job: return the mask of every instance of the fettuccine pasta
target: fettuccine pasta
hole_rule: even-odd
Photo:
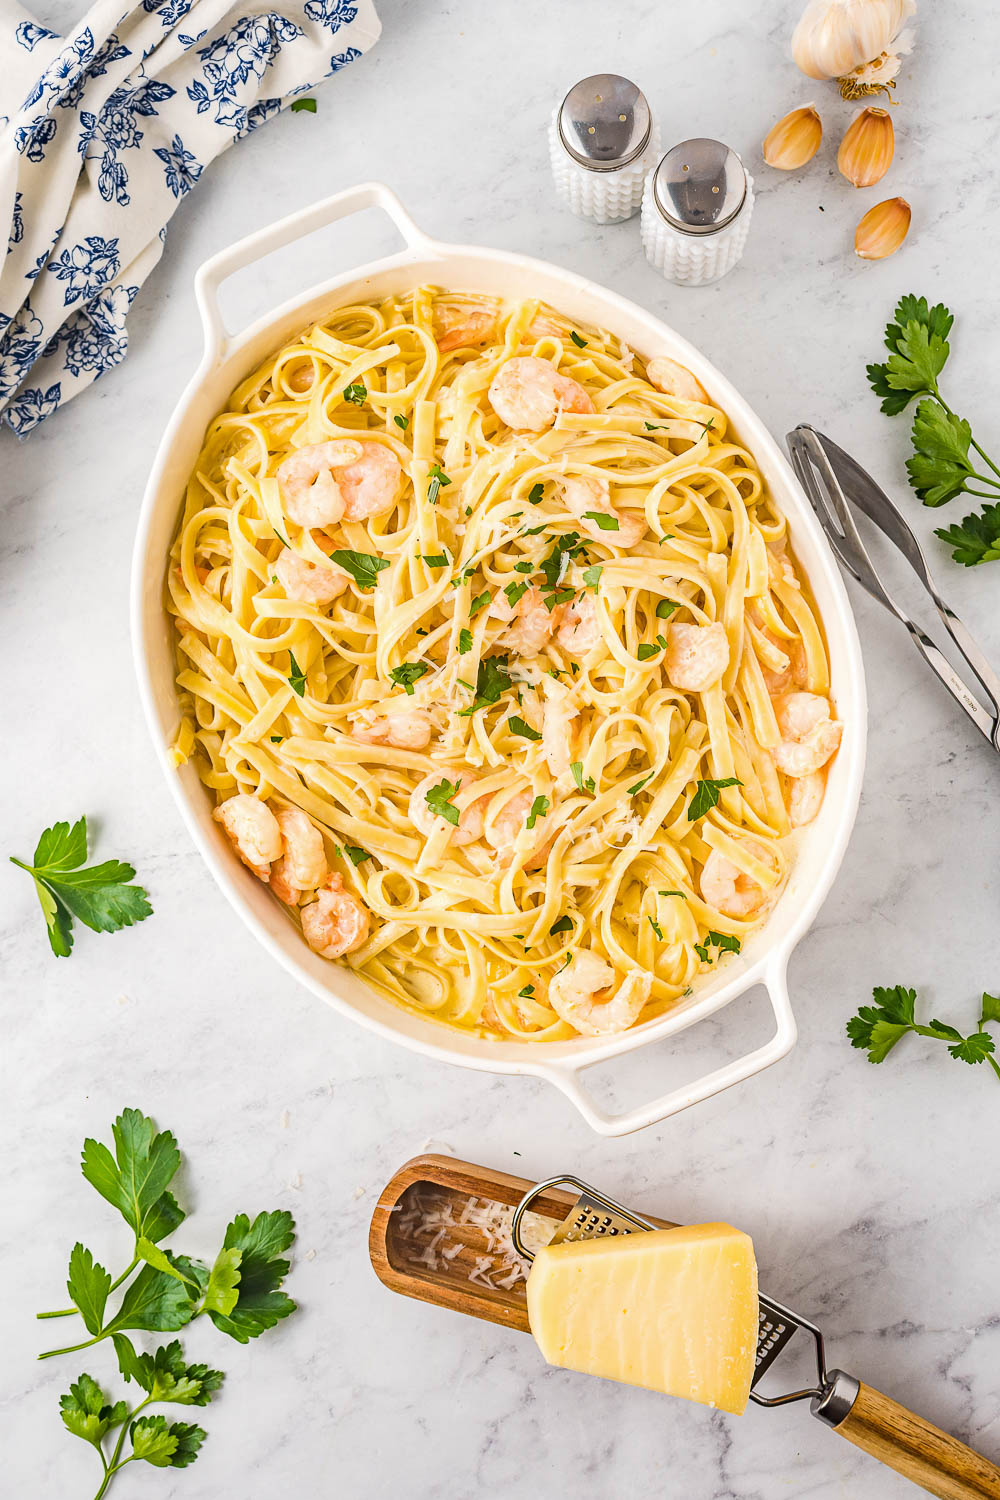
[[[375,303],[342,307],[276,352],[243,382],[210,426],[187,495],[168,575],[168,607],[176,622],[181,724],[173,750],[178,764],[192,756],[238,854],[272,889],[315,952],[353,968],[380,992],[426,1016],[496,1039],[554,1040],[621,1030],[662,1013],[734,951],[773,905],[788,870],[791,831],[820,810],[826,766],[840,742],[821,627],[752,454],[728,436],[726,417],[686,369],[649,351],[645,360],[607,331],[572,323],[550,307],[423,287]]]

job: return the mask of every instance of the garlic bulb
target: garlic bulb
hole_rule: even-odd
[[[911,218],[911,207],[901,196],[878,203],[864,215],[857,227],[855,234],[855,251],[860,258],[871,260],[883,259],[895,253],[903,242],[909,230]]]
[[[866,107],[859,112],[846,132],[838,152],[837,165],[842,175],[857,188],[868,187],[880,181],[892,162],[894,151],[894,132],[892,120],[888,112],[882,108]]]
[[[814,106],[810,105],[795,109],[786,115],[774,125],[764,140],[762,150],[766,164],[781,170],[793,170],[804,165],[813,158],[820,146],[822,137],[822,126],[820,117]]]
[[[819,79],[837,78],[844,98],[856,98],[894,88],[901,55],[912,47],[912,32],[902,30],[905,21],[915,13],[917,0],[810,0],[793,34],[792,51],[796,64],[809,77]]]

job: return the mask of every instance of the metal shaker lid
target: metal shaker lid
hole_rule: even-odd
[[[670,225],[682,232],[694,235],[709,235],[722,229],[737,216],[746,198],[747,178],[741,159],[733,150],[722,143],[708,138],[695,138],[676,145],[660,160],[653,177],[653,197],[660,214]]]
[[[648,142],[651,126],[651,116],[647,102],[640,89],[626,78],[612,74],[600,74],[583,79],[568,92],[558,111],[558,129],[561,142],[568,153],[579,164],[593,171],[614,171],[626,165],[640,155]]]

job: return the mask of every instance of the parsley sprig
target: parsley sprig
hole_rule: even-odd
[[[913,451],[906,464],[912,486],[925,505],[937,508],[964,492],[993,502],[950,527],[938,529],[935,534],[951,547],[954,560],[969,566],[1000,558],[1000,469],[974,438],[969,422],[954,412],[941,394],[938,379],[951,351],[947,338],[953,324],[953,315],[942,303],[929,306],[926,298],[909,295],[902,297],[886,330],[885,343],[890,352],[888,360],[867,366],[868,377],[886,415],[897,415],[919,396],[911,432]],[[978,466],[971,454],[975,454],[989,472]]]
[[[145,1413],[151,1404],[206,1405],[222,1384],[224,1373],[202,1364],[187,1364],[178,1339],[160,1346],[151,1354],[138,1352],[128,1335],[134,1331],[175,1332],[204,1313],[219,1330],[243,1345],[293,1312],[296,1304],[280,1289],[290,1263],[282,1257],[294,1239],[294,1222],[286,1210],[234,1217],[212,1266],[160,1246],[186,1218],[169,1187],[182,1161],[175,1137],[137,1109],[125,1109],[112,1126],[113,1149],[91,1138],[83,1143],[83,1176],[124,1218],[134,1240],[130,1264],[115,1280],[79,1241],[69,1256],[67,1287],[73,1306],[37,1316],[48,1319],[79,1314],[90,1337],[82,1343],[44,1352],[39,1358],[49,1358],[112,1340],[121,1374],[146,1394],[134,1407],[125,1400],[109,1401],[102,1386],[88,1374],[81,1374],[59,1401],[66,1430],[93,1446],[102,1464],[103,1478],[95,1500],[104,1496],[115,1474],[129,1463],[141,1460],[158,1467],[185,1467],[196,1459],[206,1432],[199,1426]],[[128,1281],[117,1308],[108,1313],[108,1297]],[[119,1433],[110,1455],[104,1448],[105,1436]]]
[[[136,872],[132,865],[113,860],[87,867],[87,819],[81,816],[72,826],[67,822],[59,822],[43,831],[30,864],[10,855],[10,861],[32,876],[45,920],[51,949],[56,956],[70,956],[74,941],[72,927],[74,917],[94,932],[114,932],[150,917],[153,911],[143,887],[131,884]]]
[[[736,777],[720,779],[699,779],[696,784],[696,789],[688,808],[687,818],[691,822],[698,820],[718,805],[721,790],[734,786],[741,786],[742,782]]]
[[[985,1029],[988,1022],[1000,1023],[1000,998],[983,992],[977,1029],[966,1036],[953,1027],[934,1019],[925,1025],[917,1022],[915,1017],[916,991],[899,986],[889,988],[877,987],[873,989],[874,1005],[861,1006],[856,1014],[847,1023],[846,1029],[853,1047],[867,1050],[870,1063],[881,1063],[905,1034],[912,1033],[947,1043],[950,1055],[973,1066],[986,1061],[1000,1079],[1000,1066],[995,1055],[995,1038]]]

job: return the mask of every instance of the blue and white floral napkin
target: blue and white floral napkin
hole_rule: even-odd
[[[143,282],[161,256],[168,219],[212,159],[293,100],[364,53],[378,38],[380,26],[372,0],[262,0],[146,0],[126,9],[127,0],[98,0],[66,38],[40,25],[14,0],[0,0],[0,224],[10,224],[7,254],[0,273],[0,419],[23,436],[66,401],[124,358],[127,348],[126,315]]]

